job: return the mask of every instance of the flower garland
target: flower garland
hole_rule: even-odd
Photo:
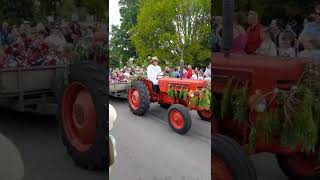
[[[211,104],[211,93],[210,89],[206,87],[198,90],[189,90],[189,89],[185,87],[181,87],[180,89],[175,86],[170,84],[168,90],[168,95],[171,99],[176,100],[186,101],[189,108],[196,107],[196,106],[200,108],[200,109],[209,110],[210,110]]]

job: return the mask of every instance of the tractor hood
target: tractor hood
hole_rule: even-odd
[[[212,69],[213,79],[213,87],[214,85],[216,91],[220,91],[224,88],[220,84],[225,84],[228,79],[232,77],[237,78],[243,81],[249,80],[251,85],[250,87],[253,89],[259,89],[264,91],[268,91],[276,88],[287,89],[296,84],[298,80],[302,74],[307,60],[298,58],[290,58],[268,57],[263,56],[241,55],[233,55],[227,58],[224,57],[222,53],[218,53],[213,55],[213,65]]]
[[[197,80],[189,79],[171,78],[163,78],[158,81],[160,90],[160,92],[167,93],[169,88],[169,85],[174,86],[178,88],[179,87],[183,87],[188,89],[189,90],[194,90],[202,88],[206,86],[206,81],[204,80]]]

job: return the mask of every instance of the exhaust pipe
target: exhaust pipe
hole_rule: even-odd
[[[229,57],[230,56],[230,52],[232,48],[233,32],[233,25],[234,7],[234,0],[224,0],[223,3],[223,45],[224,55],[225,57]]]

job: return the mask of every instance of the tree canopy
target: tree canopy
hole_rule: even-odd
[[[110,50],[110,55],[109,59],[110,63],[110,67],[114,68],[117,67],[121,67],[127,64],[128,60],[132,58],[136,59],[137,57],[136,50],[132,43],[131,38],[130,40],[131,34],[130,29],[132,29],[137,23],[137,17],[139,9],[139,0],[120,0],[119,2],[121,19],[121,23],[120,27],[114,26],[113,26],[111,31]]]
[[[149,62],[146,57],[150,55],[159,57],[161,61],[166,63],[169,66],[178,65],[181,58],[180,51],[184,49],[184,59],[186,64],[190,64],[196,66],[206,66],[210,60],[210,11],[210,0],[141,0],[141,5],[137,19],[137,24],[131,29],[132,33],[131,39],[140,58],[135,62],[140,65],[145,65]]]

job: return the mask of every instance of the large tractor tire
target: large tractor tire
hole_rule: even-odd
[[[278,164],[280,168],[287,177],[292,180],[319,180],[320,178],[320,164],[317,158],[318,157],[311,158],[300,156],[290,156],[279,155],[275,156],[277,157]]]
[[[192,120],[189,112],[187,108],[184,106],[180,104],[175,104],[171,106],[168,111],[167,117],[170,127],[176,132],[183,135],[184,134],[186,134],[190,129],[192,125]]]
[[[250,160],[246,154],[242,150],[240,146],[234,140],[222,135],[216,134],[212,136],[212,146],[211,151],[212,151],[211,155],[212,157],[211,162],[211,166],[212,180],[257,180],[256,172]]]
[[[211,111],[207,111],[203,110],[201,111],[197,111],[198,114],[201,119],[202,120],[206,121],[211,122],[212,118],[212,114]]]
[[[135,114],[141,116],[143,115],[149,110],[150,106],[150,99],[149,94],[147,88],[142,81],[132,81],[131,86],[128,91],[128,99],[130,110]]]
[[[91,62],[84,62],[71,65],[69,79],[69,84],[64,87],[63,95],[59,102],[59,108],[57,116],[59,120],[62,137],[62,140],[66,148],[68,153],[76,164],[86,169],[92,170],[107,169],[107,147],[108,141],[107,136],[108,132],[107,113],[108,109],[107,98],[107,87],[105,79],[106,75],[104,68],[100,65],[93,61]]]

